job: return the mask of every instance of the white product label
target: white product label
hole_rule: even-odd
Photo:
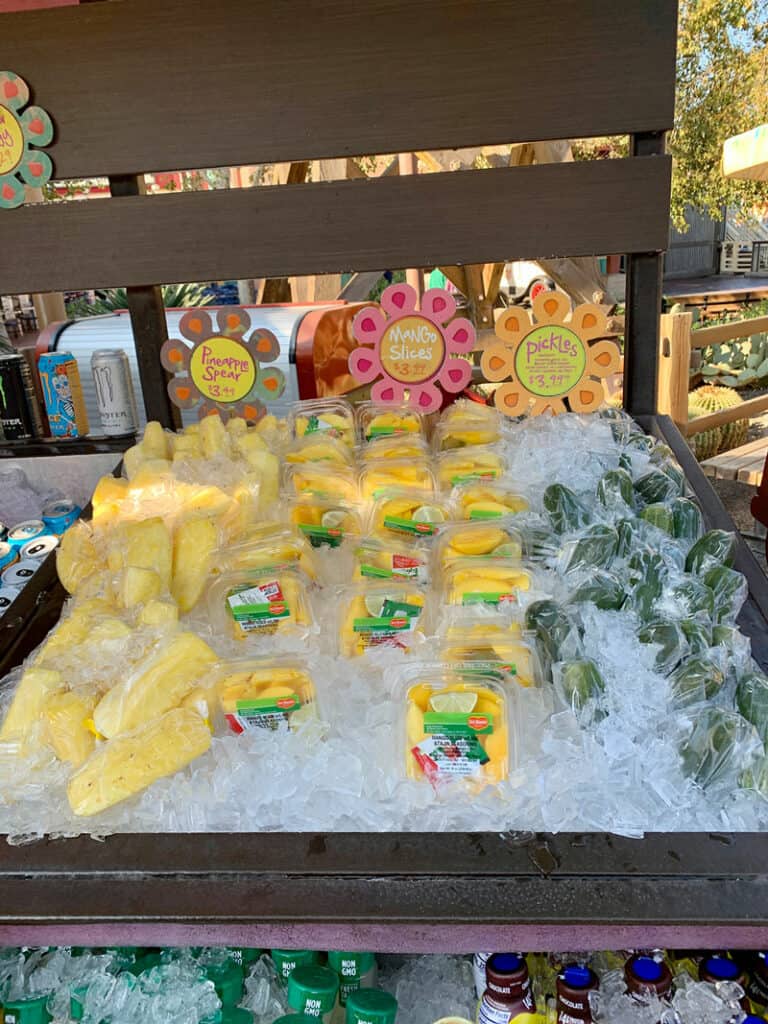
[[[478,1024],[509,1024],[513,1019],[510,1012],[507,1008],[503,1008],[490,1005],[484,1000],[480,1005],[478,1019]]]

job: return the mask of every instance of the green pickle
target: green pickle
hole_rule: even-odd
[[[632,479],[627,469],[619,468],[605,473],[598,483],[597,492],[598,499],[607,510],[621,510],[626,506],[634,509],[634,493]]]
[[[710,659],[700,655],[694,655],[684,660],[669,677],[673,697],[677,706],[683,707],[702,701],[708,701],[715,697],[725,682],[725,676],[719,665]]]
[[[647,505],[640,513],[640,518],[668,534],[673,535],[674,531],[672,510],[665,504],[658,502]]]
[[[731,771],[737,769],[754,728],[738,713],[719,708],[706,708],[694,717],[690,733],[681,744],[680,750],[683,772],[704,787],[719,781]]]
[[[695,576],[689,575],[671,587],[669,594],[679,608],[682,615],[686,618],[693,617],[700,613],[711,619],[714,615],[715,609],[715,595],[706,582]]]
[[[605,571],[598,570],[589,575],[588,579],[578,586],[574,592],[571,599],[572,603],[592,603],[602,610],[620,610],[626,598],[626,593],[623,586],[617,576]]]
[[[584,530],[580,537],[570,547],[565,572],[571,572],[581,569],[607,568],[612,562],[615,556],[618,545],[619,538],[616,530],[609,526],[597,523]]]
[[[543,503],[554,530],[558,533],[563,533],[576,530],[589,524],[592,517],[589,511],[572,490],[562,484],[556,483],[546,488],[543,497]]]
[[[658,469],[652,469],[634,481],[634,489],[637,495],[644,504],[653,504],[668,501],[679,495],[682,486],[665,471]]]
[[[683,497],[679,497],[672,502],[673,534],[676,538],[695,542],[701,535],[703,531],[703,520],[700,508],[692,501]]]
[[[677,624],[669,621],[654,621],[642,626],[638,632],[638,638],[642,644],[655,644],[659,646],[655,661],[655,669],[664,674],[668,673],[678,665],[689,647],[684,634]]]
[[[554,601],[546,599],[534,602],[529,606],[526,612],[526,629],[534,632],[539,650],[551,662],[559,661],[561,657],[563,646],[568,638],[570,638],[576,628],[562,607]]]
[[[605,690],[605,683],[594,661],[585,658],[576,659],[561,663],[558,667],[559,671],[559,682],[563,697],[568,705],[576,711],[583,709],[589,701],[599,699]]]
[[[736,704],[743,717],[755,727],[764,745],[768,745],[768,677],[758,672],[753,672],[739,679],[736,690]]]
[[[697,654],[707,650],[713,645],[712,640],[712,631],[711,624],[700,617],[682,619],[679,624],[682,631],[689,645],[692,654]]]
[[[747,586],[744,576],[737,571],[722,565],[716,565],[704,572],[703,581],[713,594],[713,612],[716,622],[721,623],[729,620],[733,621],[740,610],[747,595]]]
[[[700,574],[715,565],[732,567],[734,563],[737,543],[735,534],[716,529],[709,531],[693,544],[687,555],[685,565],[686,571]]]

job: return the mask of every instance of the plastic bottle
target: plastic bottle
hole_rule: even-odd
[[[489,958],[486,965],[486,988],[478,1009],[478,1024],[528,1024],[537,1024],[536,1008],[532,993],[528,969],[525,959],[521,954],[503,953],[496,953]]]
[[[716,954],[706,958],[699,964],[699,980],[714,983],[722,981],[735,982],[746,988],[746,978],[738,964],[728,956]]]
[[[6,1001],[3,1006],[3,1024],[47,1024],[53,1019],[47,1009],[48,994],[38,996]]]
[[[746,993],[752,1004],[753,1008],[765,1009],[768,1005],[768,964],[766,960],[768,953],[760,951],[751,967],[749,978],[746,985]]]
[[[224,1008],[235,1007],[241,1001],[243,994],[244,974],[242,965],[230,959],[228,959],[220,963],[208,964],[205,968],[206,976],[213,984]]]
[[[314,965],[304,965],[296,968],[291,974],[288,980],[288,1003],[292,1010],[326,1024],[336,1024],[339,1015],[334,1013],[338,1004],[339,978],[331,968]]]
[[[345,1024],[395,1024],[398,1006],[395,998],[382,990],[373,988],[361,988],[350,993],[346,1007]]]
[[[673,986],[673,978],[671,970],[665,960],[645,955],[634,955],[627,960],[624,970],[627,992],[638,1002],[645,1004],[650,996],[663,1000],[668,1000],[671,994]]]
[[[556,981],[556,1024],[589,1024],[593,1021],[589,995],[599,988],[599,978],[589,967],[577,964],[568,964],[558,975]]]
[[[272,949],[270,953],[278,975],[286,984],[291,973],[298,967],[318,963],[318,953],[310,950],[296,950]]]
[[[374,988],[378,978],[378,972],[375,955],[371,953],[328,951],[328,966],[334,970],[338,976],[340,981],[339,1000],[341,1006],[346,1006],[349,995],[361,988]]]
[[[473,962],[473,973],[477,998],[481,999],[486,987],[486,965],[488,960],[492,954],[487,952],[474,953]]]

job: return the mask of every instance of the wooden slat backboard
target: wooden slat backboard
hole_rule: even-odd
[[[35,101],[51,112],[59,134],[51,153],[58,177],[64,178],[431,149],[448,149],[472,145],[668,130],[673,122],[676,3],[672,0],[481,0],[221,0],[114,0],[68,8],[0,16],[0,68],[16,71],[32,84]]]

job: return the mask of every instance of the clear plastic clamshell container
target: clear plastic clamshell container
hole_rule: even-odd
[[[507,520],[490,522],[468,522],[448,524],[441,529],[435,541],[435,561],[442,570],[456,560],[469,557],[492,559],[503,559],[521,561],[523,553],[523,544],[521,535]]]
[[[209,586],[207,601],[209,618],[215,630],[224,635],[245,641],[262,639],[274,634],[291,631],[306,636],[314,626],[304,580],[300,573],[290,569],[267,569],[259,571],[224,573]]]
[[[298,567],[312,580],[317,579],[317,572],[308,541],[283,524],[273,523],[265,523],[250,529],[246,537],[239,543],[222,548],[217,552],[214,562],[216,572],[243,571],[292,568]]]
[[[482,618],[473,623],[467,622],[449,627],[439,642],[438,650],[440,658],[454,670],[463,675],[485,674],[505,682],[510,681],[525,687],[541,686],[543,676],[535,645],[523,637],[518,623],[503,624]]]
[[[363,463],[374,462],[380,460],[404,460],[417,459],[422,462],[429,460],[431,456],[430,448],[420,434],[406,433],[405,434],[385,435],[373,438],[368,442],[359,446],[358,455]]]
[[[289,464],[285,466],[285,476],[287,489],[290,495],[299,496],[308,495],[355,504],[358,499],[358,483],[356,470],[348,466],[311,463]]]
[[[465,447],[492,444],[500,440],[502,436],[502,419],[495,407],[468,400],[457,400],[443,412],[433,434],[433,447],[436,452]]]
[[[440,488],[446,491],[463,484],[475,482],[491,482],[499,479],[507,472],[507,462],[499,447],[492,445],[466,447],[442,452],[437,458],[437,475]]]
[[[354,580],[380,580],[400,578],[423,584],[429,583],[429,549],[423,544],[410,540],[405,536],[386,541],[373,537],[364,538],[354,552]]]
[[[519,559],[502,558],[464,557],[451,562],[443,571],[443,598],[446,604],[467,606],[477,604],[513,610],[520,604],[520,593],[530,590],[532,582],[531,574],[520,565]]]
[[[318,717],[316,688],[307,663],[299,658],[282,657],[278,658],[251,658],[231,660],[217,664],[213,671],[214,686],[219,710],[227,731],[238,735],[256,729],[276,730],[282,728],[296,729],[310,719]]]
[[[338,650],[341,655],[351,658],[361,656],[371,649],[386,646],[409,650],[415,641],[425,639],[424,615],[425,611],[425,595],[423,589],[414,583],[397,582],[393,581],[383,583],[365,583],[343,589],[339,595],[340,620],[338,634]]]
[[[436,487],[434,474],[430,465],[425,459],[406,459],[396,460],[382,459],[364,464],[360,472],[359,480],[360,496],[362,501],[373,501],[390,489],[410,489],[430,492],[434,492]]]
[[[294,438],[301,438],[322,434],[336,438],[352,448],[355,441],[355,414],[349,402],[339,398],[309,400],[295,403],[289,408],[288,419],[289,430]]]
[[[370,521],[371,532],[383,539],[390,539],[394,536],[404,536],[428,539],[436,535],[441,525],[450,521],[454,515],[450,501],[429,491],[423,491],[394,488],[386,491],[376,499]]]
[[[455,488],[452,495],[455,504],[457,518],[464,520],[489,520],[526,511],[530,508],[529,500],[500,483],[482,482],[464,483]]]
[[[476,788],[501,782],[508,776],[511,758],[509,698],[496,678],[479,674],[471,680],[438,666],[423,665],[408,670],[404,687],[405,721],[405,766],[407,777],[426,780],[436,787],[449,782],[462,781]]]
[[[359,438],[363,441],[368,441],[376,437],[407,433],[412,433],[426,436],[425,424],[422,415],[406,406],[383,406],[373,402],[363,402],[356,407],[356,420]]]
[[[304,536],[313,547],[339,547],[345,539],[351,536],[360,536],[362,532],[362,525],[360,517],[356,509],[344,503],[306,496],[293,502],[289,514],[292,525]]]
[[[354,467],[354,460],[353,449],[346,443],[328,434],[314,433],[294,440],[288,448],[284,455],[284,461],[289,464],[318,463],[330,463],[336,465]]]

